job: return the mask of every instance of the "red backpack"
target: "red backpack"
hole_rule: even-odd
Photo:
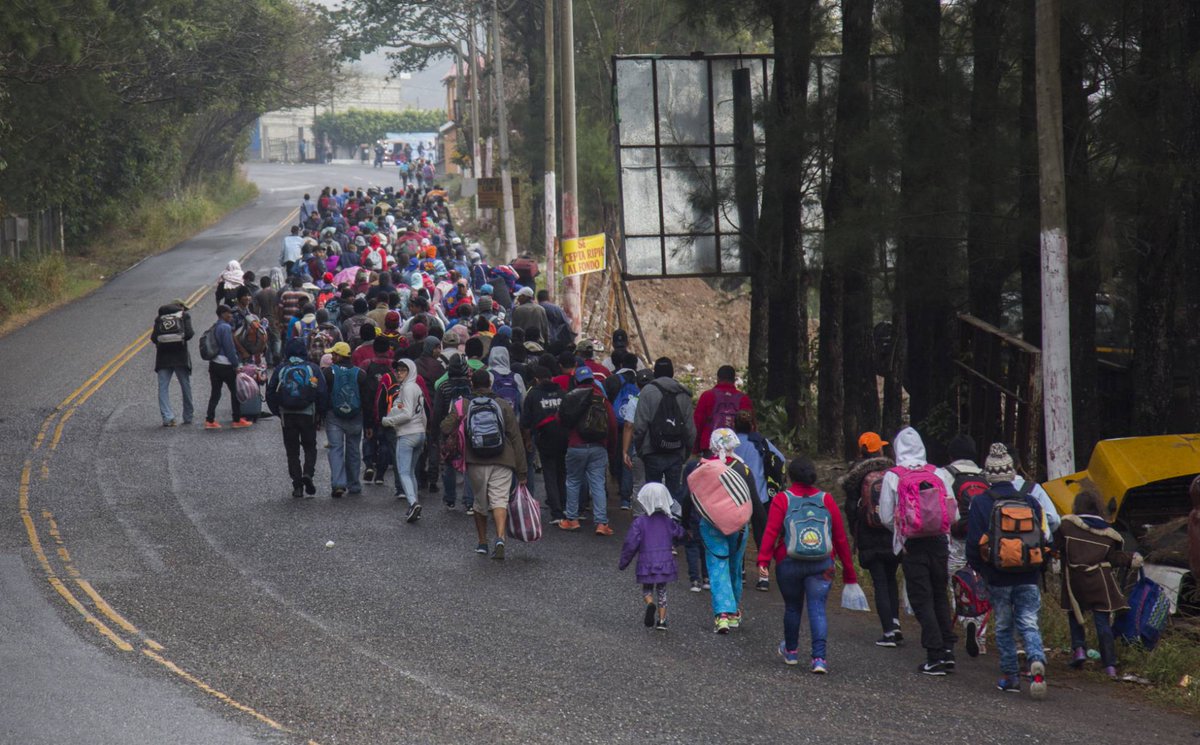
[[[948,466],[946,470],[954,477],[953,486],[954,496],[957,502],[959,518],[950,529],[954,538],[965,539],[967,530],[967,521],[970,505],[973,498],[987,491],[989,487],[981,470],[973,471],[960,471],[952,466]]]
[[[879,505],[882,483],[886,470],[876,470],[865,475],[861,481],[858,505],[859,522],[861,526],[877,529],[884,527],[879,515]]]
[[[740,409],[745,394],[737,391],[721,390],[714,389],[715,399],[713,410],[709,422],[711,431],[722,428],[733,429],[737,413]]]

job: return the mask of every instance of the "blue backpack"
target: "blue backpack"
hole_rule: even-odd
[[[1168,621],[1170,612],[1170,601],[1160,584],[1145,576],[1144,572],[1140,572],[1139,578],[1130,592],[1128,599],[1129,610],[1119,617],[1113,625],[1113,633],[1130,645],[1139,644],[1148,651],[1154,649]]]
[[[521,396],[520,391],[515,381],[515,374],[511,373],[504,375],[493,372],[493,380],[492,389],[495,394],[511,404],[515,412],[521,412]]]
[[[280,408],[294,410],[303,410],[314,404],[316,400],[319,387],[318,379],[311,365],[305,361],[293,362],[289,360],[282,365],[279,370],[276,392]]]
[[[618,425],[622,425],[633,420],[633,414],[635,411],[640,394],[640,390],[636,384],[631,382],[625,382],[620,389],[613,403]],[[627,414],[628,418],[622,415]]]
[[[358,382],[359,369],[355,367],[345,367],[335,364],[331,368],[333,379],[331,398],[332,412],[339,418],[348,419],[360,416],[362,411],[362,405]]]
[[[832,555],[831,516],[824,503],[825,493],[820,492],[808,497],[800,497],[789,493],[787,511],[784,518],[785,542],[788,558],[806,561],[823,561]]]

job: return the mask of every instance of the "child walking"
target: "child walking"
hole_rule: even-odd
[[[672,516],[672,498],[666,486],[654,482],[643,485],[636,498],[646,513],[635,518],[624,541],[618,569],[623,570],[638,556],[636,579],[641,585],[645,605],[644,626],[667,631],[667,585],[677,579],[677,567],[672,551],[673,543],[684,538],[684,529]]]

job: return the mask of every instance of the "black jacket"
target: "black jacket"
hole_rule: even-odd
[[[184,368],[190,372],[192,368],[188,346],[188,342],[194,335],[190,314],[179,306],[174,304],[161,306],[158,310],[159,315],[171,314],[182,310],[182,314],[185,339],[181,342],[159,343],[157,339],[157,322],[149,340],[156,345],[155,371],[174,368]]]
[[[566,394],[557,383],[550,381],[530,388],[527,392],[521,414],[521,427],[533,433],[535,447],[548,454],[559,455],[566,453],[568,443],[568,435],[559,422],[557,414]]]
[[[859,562],[864,565],[878,559],[886,559],[897,561],[892,545],[893,537],[892,532],[885,528],[871,528],[859,519],[859,504],[861,483],[866,475],[873,472],[887,470],[894,466],[894,461],[885,457],[864,459],[855,464],[840,481],[844,496],[843,512],[846,518],[848,535],[852,537],[859,556]]]

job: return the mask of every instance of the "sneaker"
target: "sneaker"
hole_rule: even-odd
[[[715,633],[724,635],[729,633],[730,629],[730,620],[728,614],[720,614],[714,621],[714,629]]]
[[[410,506],[407,511],[405,519],[405,523],[413,523],[420,519],[421,511],[421,503],[417,503]]]
[[[711,590],[711,586],[709,581],[707,578],[702,581],[702,589],[706,591]]]
[[[602,523],[597,525],[595,530],[595,534],[599,536],[613,536],[613,531],[609,525],[605,523]]]
[[[954,672],[956,668],[956,662],[953,650],[946,650],[941,660],[941,663],[944,669],[948,672]]]
[[[668,623],[665,618],[661,618],[655,622],[655,629],[664,632],[668,630]]]
[[[176,421],[174,419],[168,420],[163,422],[162,427],[176,427],[177,425]]]
[[[215,421],[206,421],[204,424],[204,429],[209,430],[217,430],[222,428],[221,424]]]
[[[373,482],[374,485],[382,485],[386,482],[384,482],[384,478],[381,476],[377,475]]]
[[[562,519],[557,526],[564,531],[577,531],[581,528],[578,520]]]
[[[822,658],[813,658],[811,665],[811,672],[815,674],[827,674],[828,670],[826,661]]]
[[[488,555],[488,547],[486,543],[478,543],[475,549],[475,553],[483,555]]]
[[[1041,699],[1045,698],[1047,691],[1047,686],[1045,678],[1045,666],[1043,661],[1035,660],[1030,665],[1030,674],[1031,678],[1030,689],[1030,696],[1034,699]]]
[[[232,428],[245,428],[253,426],[253,422],[244,418],[242,418],[237,420],[232,423]]]
[[[874,643],[876,646],[890,648],[894,648],[898,646],[894,633],[889,633],[884,635]]]
[[[476,513],[472,505],[466,509],[465,515],[470,516],[474,516]]]
[[[997,689],[1003,692],[1019,693],[1021,689],[1020,679],[1019,675],[1005,675],[998,680],[997,685]]]
[[[729,614],[729,625],[731,629],[739,629],[743,618],[742,612],[740,609],[734,614]]]
[[[631,511],[631,500],[621,500],[620,505],[620,509],[623,511]]]
[[[497,540],[491,558],[494,560],[502,561],[505,557],[505,545],[503,541]]]
[[[332,489],[331,494],[331,498],[338,499],[342,497],[345,493],[346,489],[341,487],[337,487]]]
[[[690,588],[689,588],[691,592],[698,593],[702,590],[700,581],[694,580],[690,584]]]
[[[977,624],[973,621],[968,621],[965,626],[966,642],[966,650],[969,657],[974,658],[979,655],[979,648],[977,630]]]
[[[947,672],[941,661],[928,661],[918,666],[918,672],[930,676],[945,676]]]
[[[1076,669],[1082,668],[1087,659],[1086,650],[1081,647],[1073,649],[1072,659],[1069,664],[1070,667]]]
[[[798,652],[795,650],[786,650],[786,642],[780,642],[777,652],[783,659],[784,664],[790,666],[794,666],[798,664]]]
[[[643,621],[644,626],[648,628],[654,626],[657,614],[657,606],[653,603],[647,603],[645,609]]]
[[[299,484],[295,484],[292,489],[292,498],[301,498],[303,495],[303,487]]]
[[[904,638],[900,627],[900,623],[899,619],[893,619],[893,623],[894,629],[893,633],[895,640],[899,643],[903,642]]]
[[[1117,680],[1117,669],[1113,666],[1108,666],[1103,669],[1103,673],[1109,678],[1113,680]]]
[[[365,483],[373,483],[375,475],[375,470],[369,467],[364,470],[362,477],[362,481]]]
[[[311,496],[315,495],[316,489],[315,485],[311,477],[305,477],[302,481],[303,487],[306,495]]]
[[[759,578],[756,583],[755,588],[758,591],[766,592],[769,591],[769,585],[770,587],[769,579],[765,578]]]

